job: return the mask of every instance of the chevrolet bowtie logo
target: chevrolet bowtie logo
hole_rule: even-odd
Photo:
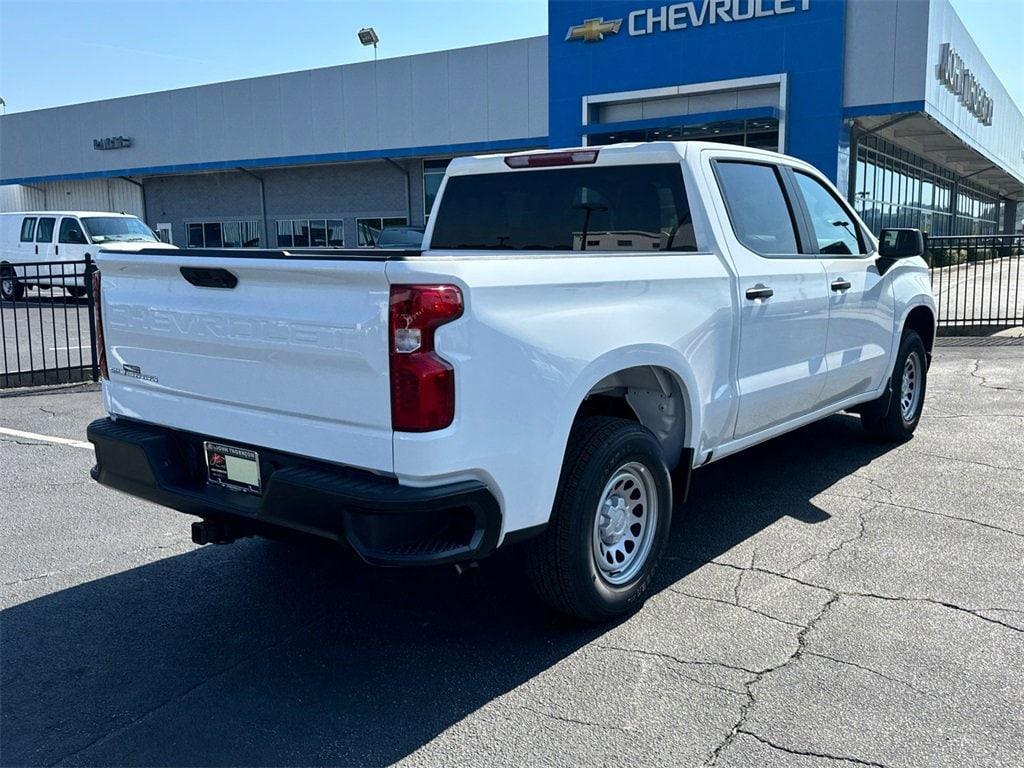
[[[586,20],[580,25],[570,27],[566,36],[565,41],[582,40],[586,42],[595,42],[603,40],[606,34],[617,34],[622,24],[622,19],[606,21],[602,17]]]

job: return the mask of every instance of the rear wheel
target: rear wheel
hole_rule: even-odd
[[[540,598],[555,610],[588,621],[603,621],[625,614],[640,607],[668,535],[671,519],[671,483],[659,443],[651,432],[635,422],[619,418],[597,417],[584,420],[571,435],[551,520],[544,534],[530,542],[527,558],[531,580]]]
[[[69,295],[76,299],[80,299],[86,295],[86,289],[83,287],[71,287],[66,289]]]
[[[11,301],[20,300],[24,294],[24,287],[16,278],[14,270],[9,266],[0,267],[0,298],[4,301]]]
[[[890,442],[902,442],[910,439],[919,422],[922,412],[927,380],[927,360],[925,346],[917,332],[907,328],[903,334],[889,387],[886,393],[877,400],[864,406],[861,412],[862,423],[867,432],[878,439]]]

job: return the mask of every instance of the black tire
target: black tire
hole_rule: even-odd
[[[15,301],[23,298],[25,288],[23,284],[16,279],[14,270],[8,266],[0,268],[0,300],[7,301]]]
[[[79,299],[83,298],[87,294],[86,288],[77,286],[65,289],[72,298]]]
[[[886,442],[904,442],[911,438],[920,420],[925,397],[927,380],[927,356],[924,344],[917,331],[905,329],[902,336],[893,371],[886,393],[877,400],[867,404],[861,410],[861,420],[864,428],[871,436]],[[905,410],[903,389],[904,375],[908,365],[916,365],[915,381],[916,395],[909,404],[909,410]],[[913,358],[917,363],[909,362]]]
[[[541,536],[528,542],[527,563],[530,578],[537,595],[554,610],[587,621],[605,621],[639,609],[670,531],[672,506],[671,479],[658,441],[651,432],[636,422],[612,417],[590,417],[579,424],[571,434],[549,525]],[[606,518],[612,538],[617,534],[610,529],[617,524],[619,535],[625,535],[623,520],[630,530],[636,529],[634,516],[648,515],[649,528],[641,528],[643,538],[625,555],[630,566],[616,574],[605,573],[596,561],[603,554],[615,568],[602,536],[595,528],[602,497],[615,504],[616,521]],[[653,510],[636,510],[644,505],[632,499],[656,499]],[[616,477],[623,488],[616,497],[617,484],[604,492]],[[629,485],[630,471],[640,484]],[[629,577],[618,584],[609,580]],[[631,504],[624,513],[618,509]],[[626,541],[612,544],[617,548]]]

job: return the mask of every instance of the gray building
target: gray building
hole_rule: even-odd
[[[982,234],[1013,230],[1024,195],[1024,117],[946,0],[737,0],[725,4],[704,0],[667,6],[605,0],[549,0],[550,35],[476,47],[263,77],[10,115],[0,118],[0,210],[59,208],[126,210],[140,214],[168,240],[196,246],[369,246],[382,226],[404,222],[423,225],[448,160],[454,155],[640,140],[701,138],[782,150],[814,163],[846,192],[870,227],[915,226],[934,234]]]
[[[0,205],[7,210],[61,208],[126,210],[165,230],[175,244],[212,245],[367,245],[383,222],[422,224],[448,159],[456,154],[547,145],[547,38],[537,38],[237,81],[8,115],[0,119]]]

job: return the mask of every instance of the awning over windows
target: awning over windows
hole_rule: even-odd
[[[920,111],[901,115],[864,116],[855,118],[857,127],[901,146],[931,162],[949,169],[959,176],[968,179],[974,184],[987,188],[1002,197],[1014,200],[1024,200],[1024,183],[978,150],[968,145],[927,114]]]

